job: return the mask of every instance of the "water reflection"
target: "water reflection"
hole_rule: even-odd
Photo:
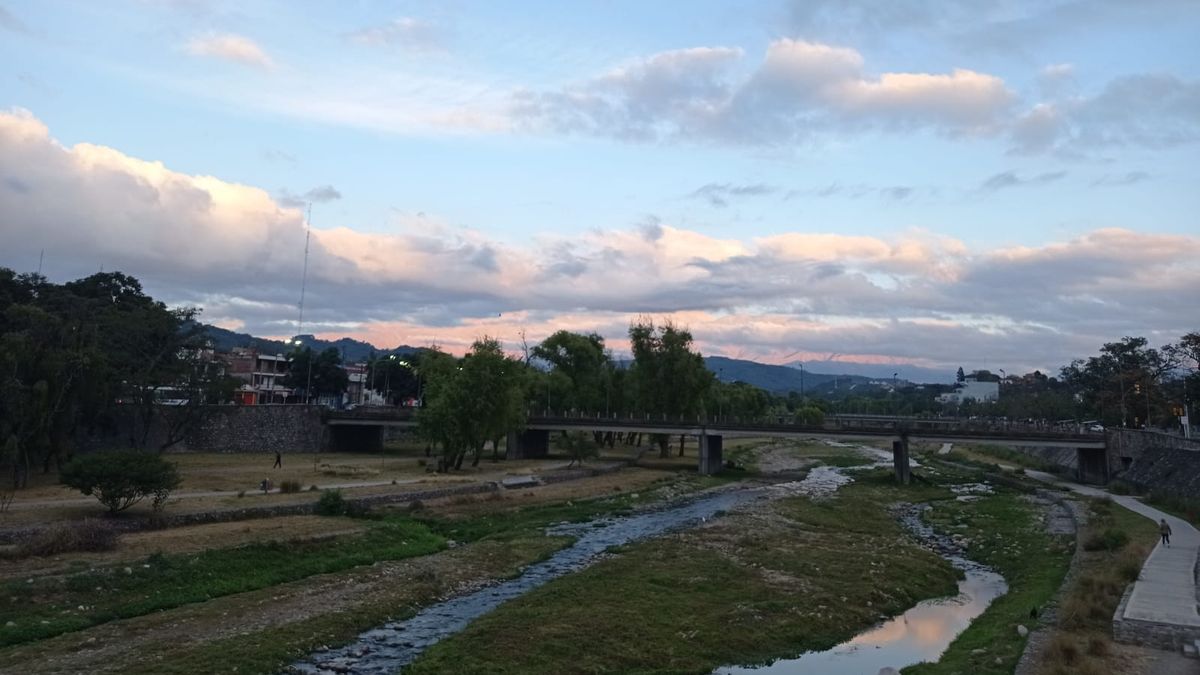
[[[924,601],[898,616],[829,650],[804,654],[798,658],[780,660],[763,667],[724,667],[715,672],[722,674],[751,673],[755,675],[795,675],[808,674],[831,675],[871,675],[886,667],[900,668],[924,661],[936,661],[954,638],[966,628],[974,618],[980,615],[994,599],[1007,592],[1007,585],[999,574],[960,558],[950,558],[951,563],[965,571],[965,578],[958,583],[958,596]]]

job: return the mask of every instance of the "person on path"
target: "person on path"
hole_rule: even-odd
[[[273,468],[281,468],[282,464],[281,459],[281,452],[277,450],[275,453],[275,460]]]
[[[1171,529],[1165,518],[1160,520],[1159,526],[1162,543],[1169,548],[1170,542],[1170,537],[1172,533]]]

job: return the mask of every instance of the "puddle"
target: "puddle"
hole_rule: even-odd
[[[1007,587],[1002,577],[996,573],[961,559],[951,559],[952,563],[964,569],[966,577],[958,583],[958,595],[954,597],[923,601],[904,613],[827,651],[806,653],[798,658],[781,660],[764,667],[725,667],[714,672],[724,675],[751,673],[758,675],[871,675],[889,667],[897,669],[924,661],[936,661],[953,639],[984,611],[993,600],[1006,592]]]
[[[828,650],[806,653],[794,659],[782,659],[761,667],[739,666],[723,667],[713,672],[722,675],[744,674],[767,675],[870,675],[891,668],[896,670],[925,661],[937,661],[952,641],[998,597],[1007,592],[1007,584],[1001,575],[961,556],[961,548],[949,537],[936,533],[919,518],[922,507],[906,505],[896,514],[900,521],[926,545],[964,572],[965,578],[959,581],[957,596],[923,601],[903,613]]]

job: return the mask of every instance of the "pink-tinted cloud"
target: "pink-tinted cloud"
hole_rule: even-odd
[[[1185,305],[1200,283],[1200,237],[1108,228],[1045,245],[976,250],[955,239],[916,229],[885,238],[800,229],[760,238],[717,237],[660,221],[591,231],[573,240],[548,233],[524,245],[500,242],[481,232],[420,217],[401,220],[387,233],[364,233],[340,226],[313,229],[304,332],[365,337],[382,346],[440,344],[458,352],[485,333],[507,340],[512,350],[521,329],[534,342],[560,328],[600,332],[620,352],[629,323],[642,315],[670,318],[690,328],[705,352],[765,359],[801,358],[958,365],[990,360],[1018,367],[1053,367],[1124,334],[1140,334],[1162,343],[1196,327]],[[106,147],[83,143],[64,148],[30,112],[0,113],[0,264],[27,271],[44,248],[47,274],[58,279],[84,276],[101,266],[139,276],[151,292],[171,302],[198,304],[210,320],[266,336],[296,333],[298,287],[303,268],[304,228],[300,211],[282,207],[264,189],[186,173]]]

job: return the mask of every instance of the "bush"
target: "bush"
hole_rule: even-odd
[[[1101,532],[1094,532],[1087,537],[1084,542],[1084,549],[1088,551],[1098,551],[1102,550],[1115,551],[1120,549],[1128,543],[1129,537],[1125,531],[1112,528],[1107,528]]]
[[[287,481],[285,480],[280,483],[279,489],[281,493],[288,494],[299,493],[302,489],[301,483],[298,481]]]
[[[317,503],[316,512],[318,515],[331,516],[340,516],[346,514],[346,502],[342,495],[341,491],[337,489],[330,489],[323,491]]]
[[[131,450],[123,450],[77,456],[64,467],[60,474],[60,482],[64,485],[74,488],[89,496],[95,496],[112,514],[126,509],[147,497],[151,497],[154,510],[162,509],[171,492],[180,484],[181,480],[174,464],[155,454]]]
[[[113,550],[117,545],[117,533],[106,523],[92,519],[86,519],[81,521],[57,523],[35,534],[18,545],[15,551],[15,557],[48,556],[74,552],[93,552]]]

